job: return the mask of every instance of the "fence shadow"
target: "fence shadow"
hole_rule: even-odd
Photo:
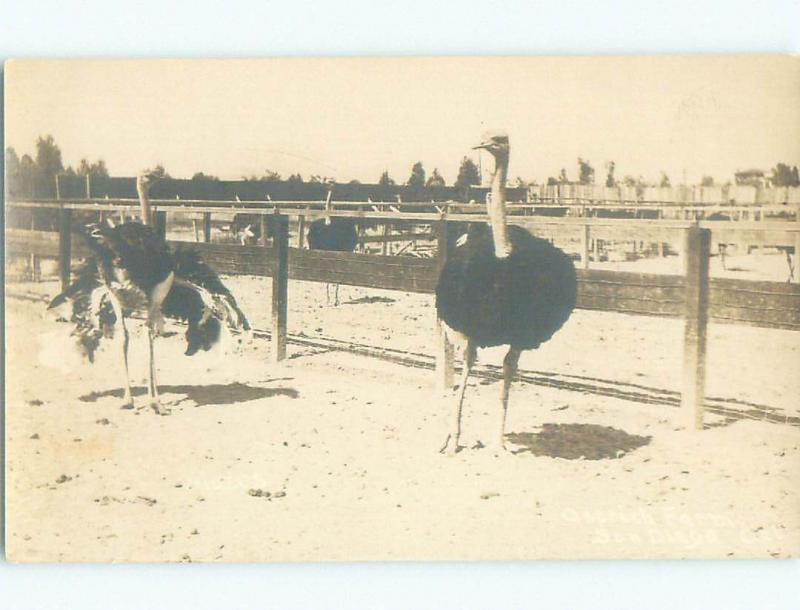
[[[537,456],[557,457],[571,460],[584,459],[588,460],[617,459],[622,457],[626,454],[650,443],[651,436],[633,435],[616,428],[591,424],[558,424],[548,423],[543,425],[539,432],[508,433],[505,438],[519,447],[514,453],[531,453]]]

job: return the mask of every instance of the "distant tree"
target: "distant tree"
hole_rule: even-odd
[[[559,180],[557,178],[550,176],[552,177],[548,177],[547,181],[547,185],[549,186],[553,186],[559,184]]]
[[[558,182],[562,184],[565,184],[569,182],[565,168],[562,168],[559,173]]]
[[[20,167],[20,161],[18,155],[13,147],[7,147],[5,151],[5,165],[6,175],[9,179],[13,176],[18,175]]]
[[[379,178],[378,185],[382,187],[394,186],[395,182],[389,175],[388,171],[384,171]]]
[[[360,181],[356,179],[353,179],[349,181],[348,184],[353,185],[360,185],[361,183]]]
[[[794,186],[800,186],[800,176],[798,176],[798,166],[791,167],[787,164],[779,163],[771,170],[771,176],[770,180],[773,186],[779,187]]]
[[[659,186],[664,188],[671,187],[670,177],[663,171],[662,170]]]
[[[616,187],[616,182],[614,174],[615,170],[615,161],[609,161],[606,165],[607,174],[606,183],[606,187]]]
[[[427,180],[425,185],[428,187],[445,187],[445,181],[443,177],[439,173],[437,168],[435,168],[431,176]]]
[[[583,185],[588,185],[594,183],[594,177],[595,171],[588,161],[578,157],[579,175],[579,183]]]
[[[518,188],[526,188],[530,185],[528,183],[520,177],[518,175],[515,182],[515,186]]]
[[[759,186],[765,183],[765,174],[763,170],[755,169],[751,169],[747,170],[743,170],[735,172],[734,177],[736,185],[744,185]]]
[[[422,162],[417,162],[413,165],[411,174],[407,182],[407,186],[413,189],[420,189],[424,187],[426,182],[426,174]]]
[[[55,175],[62,172],[64,168],[62,161],[62,156],[60,148],[55,143],[52,135],[38,137],[36,144],[36,167],[41,178],[44,183],[53,183]]]
[[[35,187],[38,177],[38,169],[36,163],[30,155],[24,153],[19,162],[19,167],[17,185],[17,193],[21,195],[30,196],[35,196]]]
[[[297,173],[298,174],[291,174],[287,180],[288,183],[293,184],[301,184],[304,182],[302,177],[301,174]]]
[[[472,185],[480,185],[481,180],[479,168],[472,159],[465,156],[462,159],[454,186],[459,189],[465,189]]]
[[[201,172],[197,172],[191,176],[191,180],[196,181],[204,181],[217,182],[219,181],[219,177],[212,175],[208,175]]]
[[[711,176],[706,175],[701,178],[701,183],[700,185],[704,187],[710,187],[714,186],[715,182],[713,177]]]
[[[101,159],[94,163],[89,163],[87,159],[82,158],[78,167],[74,172],[77,175],[84,176],[88,175],[92,177],[108,177],[109,174],[105,162]]]
[[[20,160],[14,148],[8,146],[5,151],[5,162],[6,192],[10,194],[16,194],[21,193],[21,181]]]
[[[336,183],[333,177],[329,177],[320,175],[312,175],[309,179],[309,183],[315,183],[332,185]]]
[[[162,164],[158,164],[150,171],[156,178],[163,179],[170,179],[172,178],[166,171]]]
[[[265,182],[281,182],[281,177],[279,173],[268,169],[266,169],[263,175],[260,179],[260,181]]]

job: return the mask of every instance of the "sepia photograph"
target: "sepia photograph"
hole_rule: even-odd
[[[800,57],[785,55],[665,55],[617,57],[472,57],[70,60],[10,60],[4,67],[5,241],[5,550],[12,562],[251,562],[431,560],[709,559],[798,558],[800,541]]]

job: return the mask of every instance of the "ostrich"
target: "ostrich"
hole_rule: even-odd
[[[446,337],[463,351],[463,368],[450,430],[442,451],[452,454],[458,450],[461,427],[461,413],[468,377],[480,347],[510,345],[503,363],[503,380],[501,394],[502,413],[496,439],[498,451],[504,449],[505,424],[510,384],[516,372],[521,351],[536,348],[551,337],[568,319],[576,303],[576,276],[573,264],[567,255],[547,241],[534,237],[520,227],[506,225],[505,190],[509,157],[509,141],[507,135],[496,133],[486,135],[477,149],[485,149],[494,156],[496,165],[492,181],[492,195],[488,207],[489,225],[473,224],[451,253],[441,272],[436,291],[436,309]]]
[[[346,252],[353,252],[358,244],[358,235],[354,221],[349,218],[341,218],[328,216],[311,223],[308,230],[307,239],[309,249],[314,250]],[[334,304],[339,305],[339,285],[337,282],[334,286]],[[325,206],[326,211],[331,211],[332,188],[328,193]],[[330,284],[326,284],[326,301],[330,303]]]
[[[235,214],[230,227],[231,234],[236,236],[239,241],[242,245],[255,245],[261,238],[261,216],[253,214]],[[267,233],[267,238],[274,238],[274,222],[272,218],[268,216],[266,217]]]
[[[76,281],[51,301],[48,309],[54,309],[68,302],[72,305],[69,317],[76,327],[72,334],[77,338],[79,350],[91,363],[101,338],[113,336],[115,326],[119,325],[122,332],[122,362],[124,373],[124,402],[121,408],[134,408],[128,369],[129,332],[126,319],[134,311],[145,310],[148,329],[149,357],[149,381],[148,390],[150,405],[158,412],[163,412],[159,404],[153,341],[163,330],[164,315],[188,322],[186,355],[191,355],[200,350],[207,350],[220,339],[222,321],[232,328],[250,331],[249,324],[230,293],[212,270],[190,251],[173,252],[169,246],[151,227],[151,212],[148,192],[155,177],[152,173],[144,173],[137,180],[142,222],[126,222],[117,226],[101,223],[87,226],[83,235],[92,254],[79,269]]]

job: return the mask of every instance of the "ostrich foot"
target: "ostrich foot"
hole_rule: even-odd
[[[150,406],[154,411],[158,415],[165,416],[171,414],[171,410],[167,407],[163,405],[156,399],[150,402]]]
[[[133,400],[129,399],[123,403],[120,407],[120,409],[125,410],[130,410],[134,409],[134,405]]]
[[[491,453],[495,455],[502,455],[510,452],[505,442],[504,437],[500,437],[492,442],[482,443],[480,440],[476,442],[475,448],[482,448],[486,449]]]
[[[458,444],[456,436],[452,434],[449,434],[444,444],[438,452],[446,455],[451,456],[455,455],[461,448]]]
[[[147,325],[152,337],[157,337],[164,335],[165,320],[163,316],[160,312],[149,315],[147,322]]]

